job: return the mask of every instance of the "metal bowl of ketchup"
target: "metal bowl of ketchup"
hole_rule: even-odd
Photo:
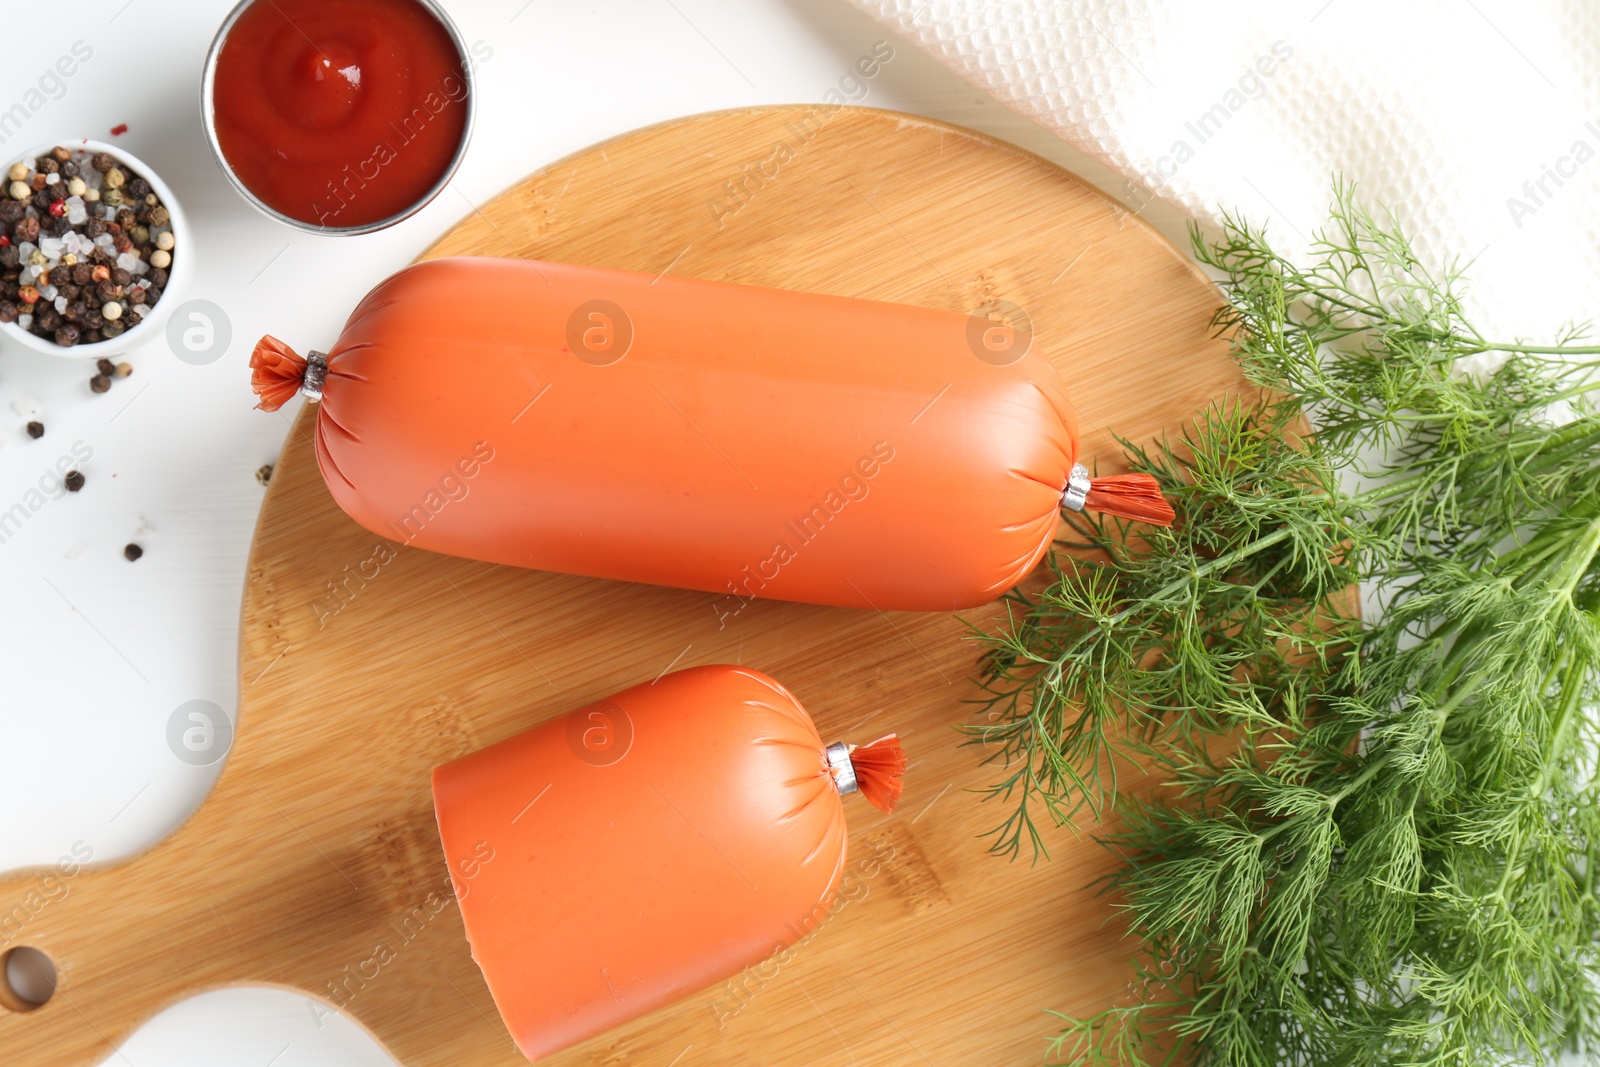
[[[449,183],[465,154],[476,110],[471,57],[455,25],[434,0],[242,0],[227,16],[210,47],[202,81],[202,109],[208,140],[222,170],[245,199],[265,214],[297,229],[318,234],[363,234],[386,228],[418,212]]]

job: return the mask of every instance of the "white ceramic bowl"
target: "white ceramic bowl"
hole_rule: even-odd
[[[50,141],[34,149],[8,158],[0,171],[0,175],[18,160],[39,158],[58,145],[77,151],[106,152],[146,180],[168,210],[175,244],[168,282],[161,298],[144,318],[117,337],[66,348],[23,329],[15,323],[0,323],[0,336],[7,342],[37,351],[69,359],[94,359],[107,357],[129,350],[160,335],[173,308],[181,301],[193,269],[194,245],[186,218],[173,192],[152,167],[119,146],[88,139]]]

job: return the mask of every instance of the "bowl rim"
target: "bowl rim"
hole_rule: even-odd
[[[216,130],[215,113],[215,78],[222,47],[234,25],[247,9],[259,0],[238,0],[218,29],[208,50],[200,83],[202,121],[206,138],[214,159],[230,183],[249,204],[268,217],[306,233],[329,236],[355,236],[386,229],[418,213],[438,196],[454,178],[464,160],[474,129],[477,107],[476,76],[469,49],[457,25],[437,0],[411,0],[427,11],[445,29],[456,49],[461,72],[467,88],[465,121],[460,139],[449,162],[434,184],[411,205],[399,212],[373,222],[349,226],[325,226],[292,217],[268,205],[240,179],[223,152]]]
[[[193,250],[186,215],[171,188],[155,170],[137,155],[117,145],[91,138],[69,138],[49,141],[23,152],[10,156],[2,169],[24,159],[36,159],[56,147],[66,147],[76,151],[105,152],[125,163],[151,184],[171,216],[171,228],[186,253],[176,258],[162,299],[146,317],[117,337],[66,347],[24,329],[14,322],[0,324],[7,337],[35,351],[70,359],[97,357],[111,351],[124,350],[144,342],[171,310],[172,279],[186,279]]]

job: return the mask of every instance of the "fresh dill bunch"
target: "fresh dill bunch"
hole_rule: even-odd
[[[1563,1049],[1600,1055],[1600,777],[1600,418],[1590,400],[1600,381],[1575,330],[1550,347],[1486,340],[1463,315],[1458,273],[1427,273],[1393,218],[1375,218],[1342,186],[1307,267],[1275,254],[1262,231],[1230,218],[1215,242],[1195,237],[1197,257],[1219,273],[1227,302],[1215,319],[1263,399],[1213,407],[1175,444],[1129,451],[1133,466],[1158,478],[1180,516],[1173,530],[1128,529],[1079,518],[1041,593],[1012,595],[1006,628],[983,638],[984,715],[967,729],[1004,773],[989,796],[1012,809],[990,842],[1002,854],[1045,848],[1038,813],[1056,822],[1110,807],[1119,763],[1159,769],[1167,782],[1150,797],[1123,796],[1105,843],[1126,860],[1114,882],[1140,946],[1138,995],[1089,1018],[1065,1019],[1051,1052],[1063,1063],[1470,1065],[1544,1061]],[[1341,589],[1362,580],[1384,608],[1367,623],[1338,610]]]

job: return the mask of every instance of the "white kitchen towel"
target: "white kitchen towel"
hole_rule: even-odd
[[[1152,193],[1213,224],[1225,209],[1269,225],[1275,244],[1294,255],[1326,218],[1334,173],[1356,181],[1363,201],[1396,210],[1428,264],[1471,260],[1467,306],[1478,327],[1498,339],[1548,340],[1565,322],[1600,318],[1600,4],[1592,0],[938,0],[852,0],[986,91],[1121,173],[1131,184],[1113,192],[1134,203]]]

